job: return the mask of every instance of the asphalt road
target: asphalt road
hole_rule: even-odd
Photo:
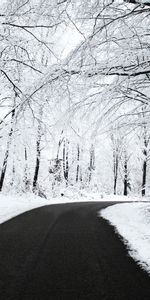
[[[75,300],[79,299],[100,300],[150,300],[150,277],[129,257],[126,249],[120,238],[115,233],[113,227],[97,215],[98,210],[113,203],[101,202],[103,203],[83,203],[47,206],[30,211],[0,225],[0,300]]]

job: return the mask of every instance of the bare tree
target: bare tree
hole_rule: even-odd
[[[10,148],[12,139],[12,136],[14,131],[15,115],[15,109],[12,110],[11,121],[11,125],[9,133],[8,138],[6,149],[3,162],[1,171],[0,180],[0,191],[2,191],[3,186],[6,173],[8,161]]]
[[[131,187],[129,175],[129,170],[128,165],[130,157],[129,157],[127,153],[127,149],[124,149],[122,156],[123,156],[123,177],[124,189],[123,193],[125,197],[126,196],[128,195],[128,190],[131,190]]]
[[[143,127],[143,139],[144,145],[142,153],[143,151],[143,158],[142,175],[142,196],[145,196],[146,192],[146,188],[147,172],[147,165],[148,161],[149,147],[150,136],[149,136],[147,131],[147,127],[145,124]]]
[[[95,169],[95,151],[93,143],[91,146],[90,152],[90,156],[89,171],[89,175],[88,182],[90,183],[92,178],[92,174]]]
[[[80,167],[79,163],[80,159],[80,148],[78,143],[77,145],[77,163],[76,176],[76,182],[80,181],[79,180],[79,175]]]
[[[41,152],[41,145],[42,129],[42,116],[43,112],[42,108],[40,108],[40,112],[38,122],[37,134],[36,147],[36,161],[34,174],[33,183],[33,192],[37,192],[38,190],[38,180],[40,164]]]
[[[68,151],[69,151],[68,147],[69,145],[69,141],[66,139],[64,139],[63,148],[63,167],[64,177],[66,184],[66,186],[68,186],[69,170],[69,159],[68,161],[69,157],[69,153]]]
[[[114,133],[112,133],[111,136],[113,155],[113,178],[114,182],[113,185],[114,195],[118,194],[117,193],[117,185],[119,169],[119,166],[121,154],[121,150],[122,142],[120,138],[119,136],[118,138],[118,133],[116,137]]]

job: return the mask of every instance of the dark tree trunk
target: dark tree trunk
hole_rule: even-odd
[[[4,181],[7,167],[7,163],[9,154],[9,150],[7,149],[5,153],[5,155],[2,168],[0,180],[0,191],[2,191]]]
[[[27,154],[27,150],[25,146],[24,153],[25,164],[24,175],[24,180],[25,190],[26,192],[29,188],[29,182],[28,175],[28,171],[27,158],[28,160]]]
[[[37,187],[38,176],[39,172],[40,162],[40,141],[37,141],[37,145],[36,150],[37,151],[36,162],[35,170],[33,182],[33,190],[35,191]]]
[[[143,164],[143,168],[142,183],[142,196],[145,196],[146,192],[146,182],[147,168],[147,152],[146,148],[143,152],[145,158]]]
[[[124,0],[124,2],[131,3],[137,5],[139,5],[140,3],[138,0]],[[150,6],[150,2],[147,0],[141,2],[142,5],[146,6]]]
[[[68,186],[69,169],[68,153],[68,147],[69,143],[66,139],[66,142],[64,139],[63,152],[63,167],[64,177],[66,182],[66,186]]]
[[[5,154],[3,163],[2,168],[1,174],[0,177],[0,191],[2,191],[3,186],[6,173],[7,166],[9,154],[9,149],[11,144],[11,140],[14,129],[13,127],[15,115],[15,109],[13,109],[12,113],[11,124],[11,128],[9,134],[7,145],[7,148]]]
[[[80,166],[80,180],[81,184],[83,181],[82,174],[82,170]]]
[[[69,142],[67,140],[66,154],[66,181],[68,185],[69,170],[69,164],[68,157],[69,155],[68,150],[68,146]]]
[[[64,139],[63,148],[63,170],[65,181],[66,179],[66,143]]]
[[[124,165],[124,196],[127,196],[128,192],[128,169],[127,158],[125,158]]]
[[[114,182],[114,195],[118,194],[117,193],[117,177],[115,175]]]
[[[114,195],[118,194],[117,193],[117,186],[118,172],[118,167],[119,163],[118,152],[117,154],[115,150],[113,154],[114,164]]]
[[[41,124],[39,124],[38,129],[38,135],[36,145],[36,162],[34,175],[33,182],[33,192],[35,192],[37,188],[38,179],[40,164],[40,160],[41,152],[40,148],[41,136]]]
[[[142,196],[145,196],[146,192],[146,187],[147,171],[147,163],[148,153],[148,149],[150,137],[147,131],[147,126],[148,125],[144,124],[144,145],[143,154],[144,158],[143,162],[142,175]],[[145,115],[143,112],[143,117],[145,117]]]
[[[15,164],[13,160],[12,176],[12,179],[10,185],[13,186],[15,178]]]

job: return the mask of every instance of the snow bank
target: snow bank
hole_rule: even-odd
[[[0,223],[2,223],[20,214],[35,208],[49,204],[48,203],[48,201],[44,200],[41,198],[31,194],[23,195],[25,196],[13,195],[6,195],[0,194]]]
[[[64,191],[64,195],[62,198],[61,196],[56,198],[44,199],[34,195],[34,194],[29,193],[21,195],[15,194],[8,195],[6,194],[0,193],[0,223],[2,223],[24,212],[28,211],[32,209],[46,205],[57,204],[76,202],[100,201],[118,201],[116,202],[125,201],[132,201],[133,199],[121,196],[107,196],[101,195],[98,193],[83,193],[82,196],[69,191]],[[138,200],[140,199],[135,199]]]
[[[96,201],[101,201],[101,197],[99,196],[95,197],[95,200],[93,196],[86,198],[88,197],[83,197],[79,199],[78,197],[74,198],[70,193],[66,194],[62,197],[56,198],[44,199],[33,194],[29,193],[21,195],[16,194],[8,195],[7,195],[0,193],[0,224],[20,214],[35,208],[41,207],[46,205],[59,204],[75,202],[79,202]]]
[[[116,230],[123,238],[124,242],[127,246],[130,256],[143,268],[150,274],[150,203],[123,203],[121,204],[117,204],[104,209],[100,212],[100,216],[107,220],[114,226]]]

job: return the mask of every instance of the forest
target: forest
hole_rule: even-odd
[[[150,0],[50,0],[1,0],[0,7],[0,153],[0,191],[24,193],[31,192],[42,197],[62,195],[67,191],[80,194],[92,192],[101,194],[137,195],[146,196],[150,194],[150,94]]]

